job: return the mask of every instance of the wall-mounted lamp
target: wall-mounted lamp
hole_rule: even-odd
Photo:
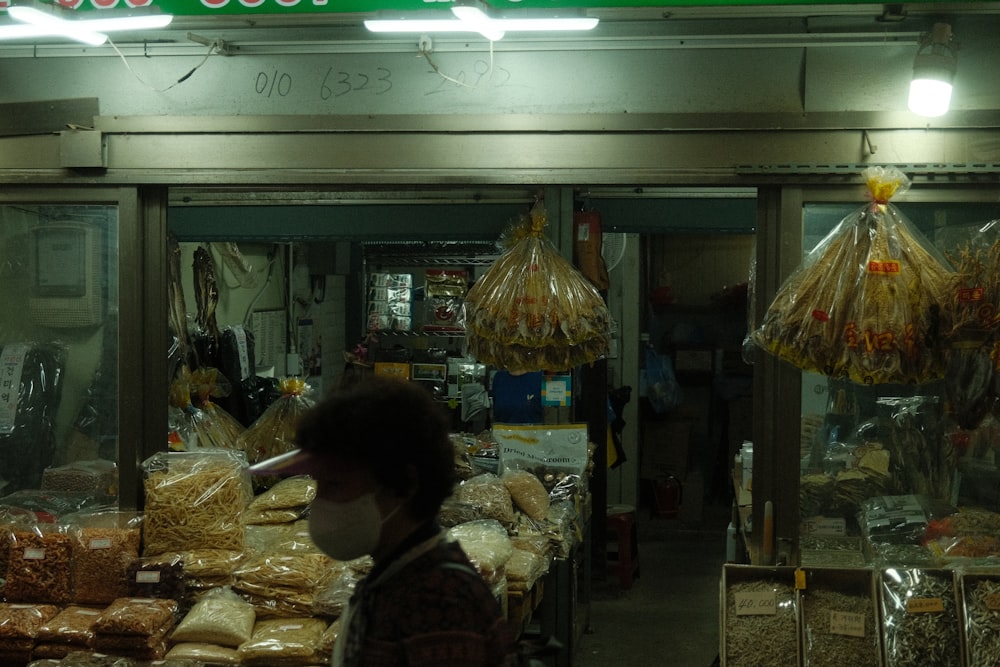
[[[108,40],[107,32],[152,29],[166,27],[172,20],[172,14],[141,14],[119,15],[107,9],[107,17],[82,19],[72,10],[59,10],[53,5],[34,4],[29,2],[10,5],[7,10],[7,15],[18,23],[0,26],[0,40],[45,37],[63,37],[97,47]]]
[[[957,68],[957,46],[953,44],[951,26],[946,23],[935,23],[931,32],[921,36],[913,67],[913,75],[910,87],[908,106],[911,111],[919,115],[931,117],[941,116],[949,110],[953,79]]]
[[[385,17],[363,21],[366,28],[373,32],[412,33],[456,32],[474,32],[482,35],[491,41],[498,41],[508,32],[537,31],[580,31],[593,29],[598,23],[599,19],[580,16],[551,16],[523,13],[516,15],[495,15],[483,0],[454,0],[451,9],[454,19],[433,19],[414,13],[408,16]]]

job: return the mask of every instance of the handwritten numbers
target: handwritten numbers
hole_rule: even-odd
[[[280,97],[285,97],[290,93],[292,86],[292,78],[290,74],[275,70],[272,72],[259,72],[256,79],[255,89],[258,95],[270,98],[276,95]]]
[[[367,91],[379,95],[386,93],[392,88],[391,72],[388,68],[379,67],[372,73],[352,73],[344,71],[338,71],[331,67],[327,71],[320,85],[320,97],[323,101],[342,96],[349,93]]]

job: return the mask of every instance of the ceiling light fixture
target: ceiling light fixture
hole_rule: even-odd
[[[914,62],[908,102],[909,109],[918,115],[930,117],[941,116],[949,110],[953,80],[957,67],[957,46],[953,43],[951,26],[946,23],[935,23],[930,33],[920,36],[918,50]]]
[[[365,20],[363,25],[372,32],[397,33],[474,32],[482,35],[491,41],[498,41],[508,32],[539,31],[580,31],[593,29],[600,21],[596,18],[573,16],[530,15],[523,11],[517,15],[495,15],[483,0],[454,0],[451,9],[454,19],[426,19],[427,12]]]
[[[172,14],[146,14],[112,15],[105,18],[82,19],[74,18],[65,18],[57,13],[37,4],[15,4],[7,8],[8,15],[18,23],[0,26],[0,39],[9,39],[47,37],[52,36],[69,38],[92,46],[99,46],[108,40],[107,32],[149,29],[165,27],[172,21]],[[72,10],[63,10],[67,13]]]

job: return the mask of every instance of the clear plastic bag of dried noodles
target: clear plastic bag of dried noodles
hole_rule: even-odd
[[[920,384],[941,379],[944,372],[941,333],[951,328],[958,277],[942,256],[889,200],[909,187],[909,180],[899,169],[872,167],[862,172],[871,201],[846,217],[813,249],[779,289],[754,334],[754,341],[767,351],[801,369],[867,384]]]
[[[602,358],[607,354],[610,334],[610,317],[606,304],[598,291],[574,266],[564,259],[543,233],[548,218],[543,202],[536,202],[531,212],[510,229],[505,240],[507,249],[487,270],[466,294],[463,310],[468,353],[479,361],[512,371],[564,370]]]

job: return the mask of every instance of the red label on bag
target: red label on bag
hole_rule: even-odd
[[[980,287],[973,288],[962,288],[958,290],[957,298],[960,303],[965,303],[981,301],[984,297],[984,288]]]
[[[898,275],[901,271],[899,261],[891,260],[880,261],[878,260],[870,260],[868,263],[868,273],[881,273],[889,275]]]

